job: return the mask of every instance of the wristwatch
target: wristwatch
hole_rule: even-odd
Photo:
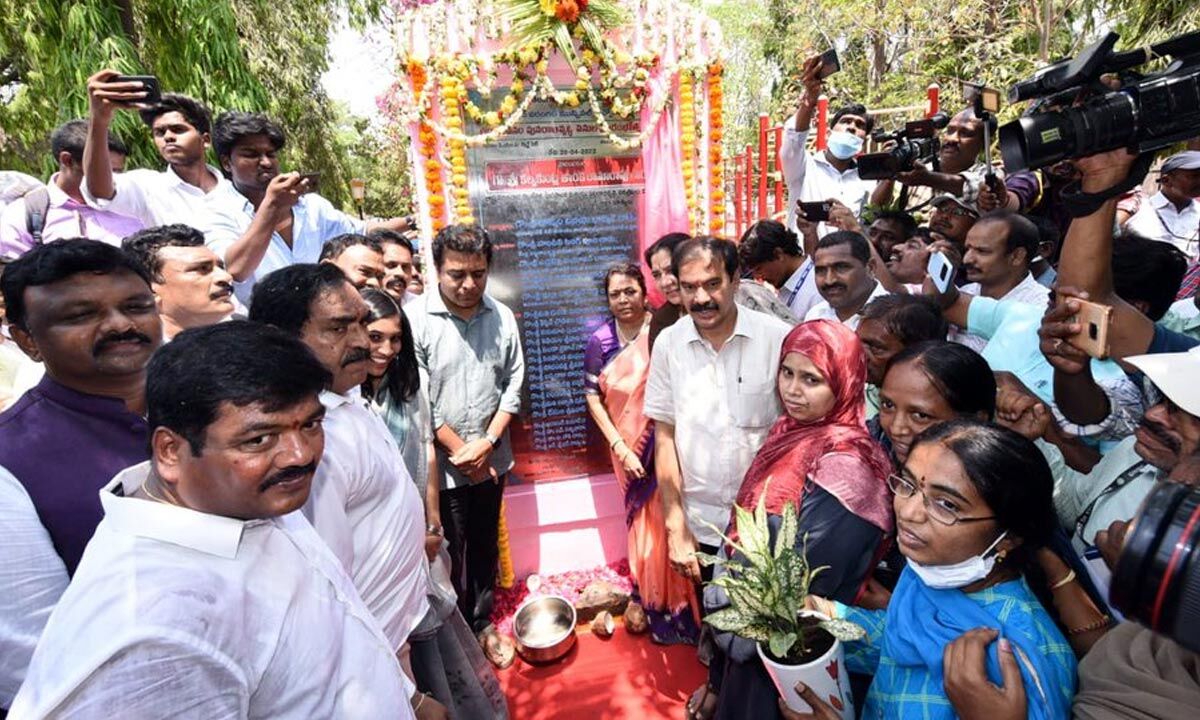
[[[431,524],[427,524],[426,532],[428,536],[429,535],[443,536],[444,532],[442,526],[438,525]]]
[[[492,445],[493,449],[498,447],[501,441],[502,440],[498,437],[489,433],[485,435],[485,439]]]

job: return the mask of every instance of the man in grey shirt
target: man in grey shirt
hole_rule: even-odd
[[[436,291],[427,292],[404,308],[412,326],[414,347],[421,369],[427,374],[437,457],[442,480],[441,515],[452,563],[452,574],[462,613],[479,636],[487,657],[501,667],[512,661],[511,642],[497,634],[490,621],[498,563],[497,541],[500,506],[507,477],[514,463],[507,427],[520,408],[520,392],[524,379],[524,359],[513,311],[485,294],[493,247],[485,231],[477,225],[453,225],[440,230],[431,245],[438,281]]]

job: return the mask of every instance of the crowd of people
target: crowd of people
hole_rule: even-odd
[[[1200,657],[1172,639],[1123,618],[1108,592],[1127,530],[1146,497],[1165,484],[1200,485],[1200,269],[1200,149],[1171,154],[1156,168],[1157,193],[1134,190],[1076,217],[1063,194],[1103,192],[1128,178],[1135,157],[1120,149],[988,182],[982,119],[965,109],[942,132],[939,163],[876,182],[859,177],[856,160],[875,121],[867,107],[851,103],[831,116],[827,149],[809,149],[822,61],[803,65],[804,91],[780,149],[790,209],[752,224],[739,240],[673,233],[597,277],[609,314],[582,351],[582,395],[623,493],[634,601],[656,643],[694,645],[709,674],[685,707],[687,718],[842,718],[836,704],[800,685],[809,715],[785,706],[751,639],[712,628],[704,618],[734,604],[706,556],[737,559],[726,541],[734,507],[764,507],[773,534],[792,516],[814,568],[809,608],[862,626],[867,638],[845,646],[861,717],[1066,718],[1184,718],[1200,708]],[[450,225],[431,238],[426,290],[410,217],[365,223],[318,195],[315,175],[280,171],[283,128],[261,113],[211,112],[195,99],[173,93],[146,104],[146,88],[104,70],[89,79],[90,116],[58,127],[49,140],[59,170],[44,184],[6,180],[10,202],[0,213],[4,329],[0,357],[0,526],[7,540],[0,561],[0,707],[14,717],[508,717],[494,669],[513,663],[513,643],[492,625],[501,501],[515,463],[508,425],[521,413],[524,361],[517,316],[486,292],[494,245],[479,225]],[[138,109],[168,169],[124,169],[127,148],[108,131],[114,113]],[[1104,351],[1092,347],[1080,312],[1104,307]],[[934,256],[954,270],[947,284],[928,276]],[[828,202],[828,217],[809,218],[801,203]],[[666,300],[649,306],[647,277]]]

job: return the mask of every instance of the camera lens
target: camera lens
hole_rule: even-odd
[[[1129,529],[1112,578],[1111,597],[1113,605],[1124,613],[1193,651],[1200,652],[1200,553],[1196,552],[1200,546],[1200,489],[1176,483],[1162,483],[1152,490]]]
[[[999,131],[1001,152],[1006,169],[1010,171],[1045,167],[1065,159],[1099,153],[1129,144],[1137,130],[1136,108],[1130,96],[1122,92],[1114,92],[1085,105],[1064,110],[1039,113],[1022,117],[1001,127]]]

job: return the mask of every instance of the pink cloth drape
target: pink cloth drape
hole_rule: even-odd
[[[660,114],[656,128],[643,143],[642,157],[645,186],[638,206],[639,224],[639,252],[643,252],[661,236],[673,232],[688,232],[689,228],[684,182],[680,170],[682,162],[676,102]],[[652,94],[643,107],[641,117],[643,129],[653,118],[653,108],[666,92],[676,96],[675,77],[663,77],[661,68],[648,84]],[[665,301],[650,278],[649,268],[643,267],[651,303],[658,307]]]

